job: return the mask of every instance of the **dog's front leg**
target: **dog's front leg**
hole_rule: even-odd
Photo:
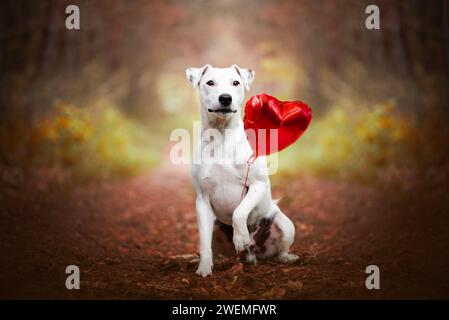
[[[233,241],[236,251],[239,252],[244,251],[250,243],[250,238],[248,229],[247,225],[247,221],[249,214],[255,207],[260,201],[266,192],[267,184],[263,182],[255,182],[249,186],[248,192],[241,202],[234,211],[232,219],[233,223]]]
[[[196,273],[204,277],[212,273],[213,262],[212,245],[212,237],[214,221],[214,214],[208,198],[201,195],[196,197],[196,208],[198,225],[199,229],[200,243],[200,261],[199,266]]]

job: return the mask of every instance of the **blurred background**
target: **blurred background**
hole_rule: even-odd
[[[207,63],[223,67],[235,64],[256,70],[255,82],[248,96],[264,92],[286,100],[302,100],[312,107],[315,117],[309,130],[300,141],[280,155],[280,172],[288,174],[304,173],[334,177],[376,179],[391,171],[417,169],[440,165],[448,160],[448,122],[449,29],[447,1],[364,1],[354,0],[328,1],[258,0],[128,1],[84,0],[76,1],[81,13],[81,30],[65,29],[65,8],[74,1],[47,0],[43,1],[3,1],[0,12],[0,164],[11,175],[25,176],[36,172],[58,181],[80,182],[134,175],[163,162],[171,129],[182,127],[192,131],[192,119],[199,119],[197,95],[186,82],[184,70],[190,66],[202,66]],[[381,7],[381,30],[367,30],[365,9],[371,3]]]
[[[447,195],[449,176],[449,0],[409,0],[335,0],[323,1],[289,0],[147,0],[3,0],[0,7],[0,297],[81,298],[201,298],[244,299],[365,298],[447,298],[449,294],[449,220]],[[185,78],[185,68],[208,64],[225,67],[235,64],[255,70],[256,78],[247,97],[264,92],[283,100],[301,100],[310,106],[315,114],[309,129],[295,144],[279,153],[278,172],[271,177],[274,198],[281,198],[280,207],[295,222],[297,233],[291,251],[300,256],[299,262],[287,267],[272,261],[249,267],[231,259],[215,263],[213,277],[201,279],[195,275],[198,239],[194,199],[188,168],[174,167],[168,159],[171,131],[179,127],[192,131],[192,120],[200,120],[197,94]],[[70,264],[80,266],[83,290],[66,290],[64,269]],[[372,263],[382,268],[381,290],[366,290],[364,269]],[[81,30],[66,30],[66,6],[74,4],[80,7]],[[373,3],[380,7],[380,30],[365,29],[366,8]]]

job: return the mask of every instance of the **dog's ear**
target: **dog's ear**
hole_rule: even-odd
[[[200,68],[192,68],[194,67],[188,68],[186,70],[186,76],[189,82],[191,83],[193,89],[194,88],[199,84],[199,83],[202,77],[210,66],[209,64],[206,65]]]
[[[255,75],[254,69],[253,71],[252,69],[240,68],[239,66],[235,65],[231,66],[234,67],[242,79],[244,86],[247,89],[245,90],[249,90],[252,83],[254,79]]]

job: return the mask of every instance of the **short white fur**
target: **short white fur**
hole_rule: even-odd
[[[288,262],[296,261],[299,257],[289,253],[289,249],[294,240],[295,228],[291,220],[281,211],[271,195],[271,189],[265,157],[258,157],[251,167],[248,178],[248,190],[241,201],[241,195],[247,167],[245,163],[253,153],[247,140],[241,118],[241,110],[245,95],[244,88],[249,90],[255,76],[255,71],[233,65],[227,68],[216,68],[210,65],[199,68],[190,68],[186,69],[186,75],[193,88],[198,87],[199,91],[202,126],[201,138],[195,150],[192,168],[192,181],[196,196],[196,209],[200,240],[200,262],[196,273],[204,277],[211,274],[213,266],[212,239],[215,218],[224,223],[233,226],[233,243],[237,252],[244,251],[252,242],[247,225],[252,224],[257,224],[260,219],[275,215],[273,223],[277,225],[282,234],[281,239],[276,248],[277,256],[281,261]],[[201,161],[202,150],[213,142],[213,151],[226,159],[219,159],[205,163]],[[232,101],[229,108],[236,111],[226,113],[214,112],[222,107],[218,98],[224,94],[231,95]],[[224,133],[224,139],[211,140],[207,129],[214,129]],[[233,150],[238,150],[237,155]]]

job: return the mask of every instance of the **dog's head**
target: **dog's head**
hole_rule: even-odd
[[[186,75],[193,88],[199,87],[200,98],[202,113],[210,119],[217,119],[221,118],[225,119],[240,114],[240,110],[244,97],[244,89],[249,90],[250,86],[254,79],[255,74],[253,70],[238,67],[236,64],[228,68],[216,68],[206,64],[203,68],[190,68],[186,69]]]

